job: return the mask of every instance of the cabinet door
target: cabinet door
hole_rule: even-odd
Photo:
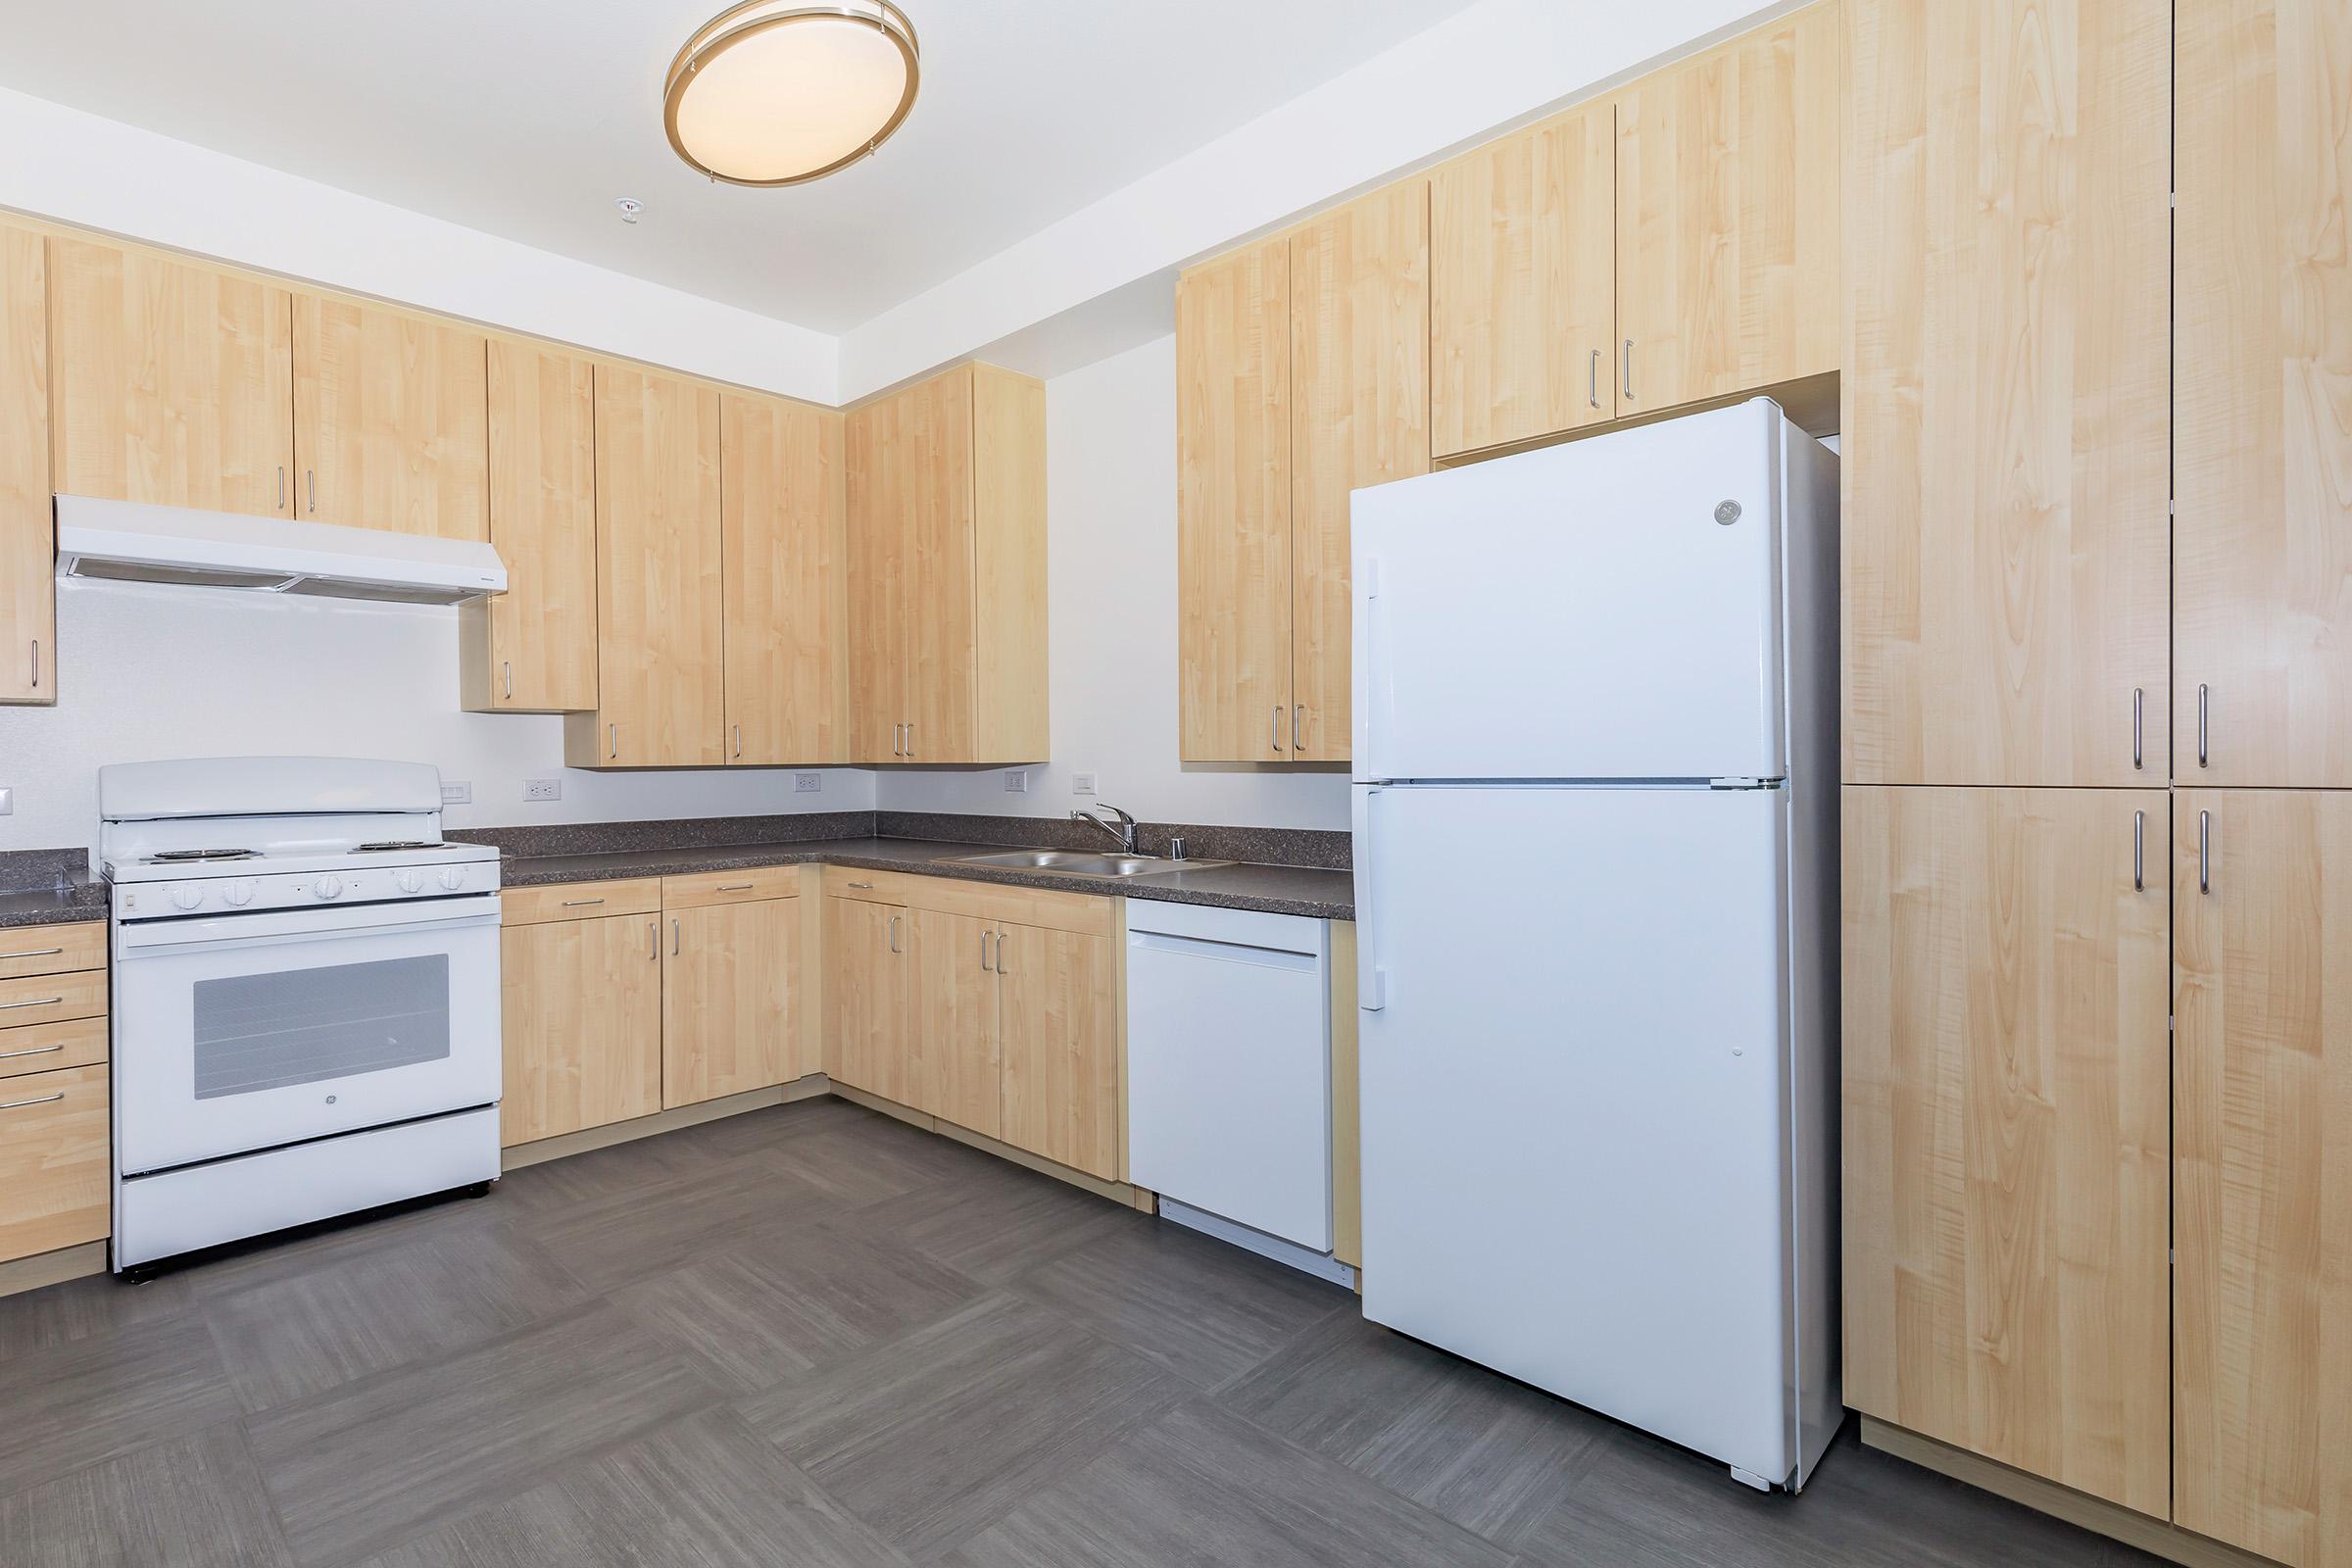
[[[976,662],[972,463],[973,370],[967,366],[901,393],[885,462],[893,468],[905,546],[906,597],[901,634],[906,759],[923,763],[974,760],[973,704]]]
[[[1843,790],[1843,1184],[1844,1399],[1867,1413],[2160,1518],[2168,1511],[2168,833],[2166,793],[1852,787]]]
[[[905,524],[908,505],[901,494],[908,476],[902,470],[897,442],[906,421],[897,397],[852,412],[846,418],[847,564],[851,760],[877,763],[903,760],[907,703],[903,636],[910,591],[912,540]]]
[[[1332,213],[1291,237],[1288,267],[1292,289],[1292,739],[1298,760],[1347,760],[1350,751],[1350,491],[1429,471],[1429,186],[1418,179],[1400,182]]]
[[[1007,1143],[1106,1180],[1118,1178],[1119,1135],[1116,954],[1110,938],[1001,923],[995,953],[1000,1003],[1001,1138]]]
[[[1852,88],[1847,265],[1854,300],[1843,385],[1843,777],[1850,782],[2119,786],[2163,782],[2167,775],[2169,533],[2168,29],[2135,0],[2088,0],[2043,29],[2023,27],[2009,7],[1948,6],[1931,0],[1847,0]]]
[[[1686,62],[1644,76],[1616,101],[1618,415],[1642,413],[1838,370],[1842,320],[1839,255],[1840,35],[1838,0],[1824,0]]]
[[[240,275],[145,252],[60,237],[49,241],[52,435],[56,491],[109,499],[282,516],[293,516],[291,302],[289,292]]]
[[[815,1068],[802,1066],[796,1037],[800,991],[799,902],[795,898],[664,910],[670,938],[662,975],[662,1102],[665,1107],[694,1103],[788,1081]]]
[[[307,520],[480,542],[488,537],[486,345],[482,334],[398,311],[300,292],[293,296],[295,452],[300,472],[299,516]]]
[[[49,703],[55,701],[54,555],[50,473],[45,246],[41,235],[0,224],[0,703]]]
[[[1276,239],[1216,260],[1182,274],[1176,289],[1180,710],[1180,752],[1183,760],[1287,760],[1291,755],[1291,535],[1290,295],[1287,240]]]
[[[1043,382],[994,366],[972,366],[973,541],[975,597],[972,760],[999,762],[1044,760],[1051,756],[1047,583],[1046,396]]]
[[[101,1063],[11,1078],[0,1094],[0,1261],[31,1255],[105,1238],[111,1231],[111,1132],[108,1065]]]
[[[847,732],[844,438],[842,416],[830,411],[769,398],[728,393],[721,400],[726,760],[744,765],[849,761]]]
[[[2352,77],[2352,28],[2340,0],[2184,0],[2178,6],[2177,275],[2175,282],[2176,664],[2182,687],[2174,706],[2176,776],[2202,784],[2352,787],[2352,254],[2345,233],[2352,204],[2352,144],[2345,135],[2345,82]]]
[[[719,395],[711,389],[636,369],[600,364],[595,371],[599,632],[599,710],[567,720],[567,760],[573,766],[716,766],[724,761]]]
[[[2176,918],[2175,1163],[2175,1522],[2295,1566],[2352,1564],[2352,1448],[2344,1442],[2352,1397],[2352,1274],[2344,1266],[2345,1236],[2352,1233],[2352,794],[2197,789],[2176,795],[2174,902]]]
[[[1570,430],[1617,416],[1615,105],[1603,102],[1585,106],[1491,144],[1436,171],[1431,176],[1430,222],[1431,421],[1436,455],[1446,456]]]
[[[501,1116],[501,1143],[508,1147],[650,1114],[662,1106],[662,986],[658,915],[648,914],[509,926],[501,932],[504,1071]]]
[[[494,338],[487,345],[490,539],[508,571],[508,592],[464,606],[466,707],[482,710],[555,711],[595,710],[598,699],[593,368],[587,361],[514,341]]]
[[[828,1071],[841,1082],[902,1104],[914,1105],[923,1092],[922,1062],[907,1024],[913,983],[907,967],[906,911],[904,907],[830,897],[826,915]]]
[[[914,977],[913,1033],[921,1043],[923,1072],[913,1103],[920,1109],[992,1138],[1000,1133],[999,997],[993,951],[998,939],[995,927],[977,918],[917,909],[908,912],[906,925]]]

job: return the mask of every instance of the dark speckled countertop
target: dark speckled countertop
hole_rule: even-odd
[[[57,923],[104,919],[108,911],[105,886],[87,878],[87,853],[77,849],[0,852],[0,929]]]

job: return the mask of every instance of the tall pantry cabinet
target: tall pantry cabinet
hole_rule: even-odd
[[[1847,1401],[1871,1416],[2287,1564],[2352,1565],[2352,147],[2343,83],[2352,77],[2352,23],[2337,0],[2085,0],[2075,6],[1846,0],[1848,318],[1844,379],[1845,1384]]]

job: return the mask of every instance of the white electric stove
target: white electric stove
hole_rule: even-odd
[[[499,1168],[497,1105],[502,1077],[497,849],[442,840],[439,773],[425,763],[301,759],[199,759],[100,768],[101,860],[110,885],[116,1269],[318,1219],[495,1179]]]

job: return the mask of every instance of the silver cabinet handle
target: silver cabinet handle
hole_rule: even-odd
[[[2200,810],[2199,815],[2199,890],[2201,894],[2210,894],[2210,856],[2211,810]]]
[[[617,760],[617,723],[609,723],[609,760]]]
[[[888,922],[889,949],[891,953],[896,954],[900,952],[898,932],[900,923],[900,916],[892,915]]]
[[[48,1096],[4,1102],[0,1102],[0,1110],[56,1102],[66,1098],[63,1091]]]
[[[905,757],[905,732],[906,726],[902,723],[894,725],[894,757]]]
[[[678,956],[680,949],[680,921],[673,917],[672,922],[672,956]]]
[[[562,902],[562,907],[583,907],[603,905],[607,900],[601,898],[578,900],[566,900]]]
[[[4,1010],[61,1004],[66,999],[61,995],[45,999],[30,999],[0,1004],[0,1010]]]
[[[719,885],[713,888],[713,892],[751,891],[755,885],[752,881],[744,883]]]
[[[30,688],[37,690],[40,685],[41,667],[39,639],[35,638],[30,641]]]
[[[1597,411],[1600,407],[1597,397],[1597,371],[1599,351],[1595,348],[1591,351],[1589,367],[1589,406]]]
[[[873,886],[871,882],[850,881],[845,884],[847,888],[858,890],[871,890]]]
[[[905,755],[910,759],[915,756],[914,737],[916,730],[915,722],[909,721],[905,725],[906,751]]]
[[[1279,753],[1284,750],[1281,738],[1281,722],[1283,708],[1280,704],[1271,709],[1270,721],[1270,743],[1272,751]]]
[[[980,950],[980,967],[984,972],[990,971],[991,967],[989,956],[989,940],[991,933],[984,928],[980,934],[979,946]]]
[[[281,465],[276,468],[276,507],[281,510],[286,506],[286,490],[285,486],[286,472],[285,466]]]
[[[1303,751],[1300,728],[1301,722],[1300,716],[1302,709],[1295,705],[1292,709],[1292,748],[1295,753]]]
[[[504,694],[506,699],[511,701],[513,697],[512,661],[501,662],[504,679]]]
[[[2135,891],[2144,891],[2144,840],[2145,810],[2135,810],[2133,814],[2132,854],[2133,882]]]
[[[6,953],[0,953],[0,961],[41,956],[60,956],[64,953],[63,947],[50,947],[36,950],[22,950]]]
[[[1623,391],[1625,397],[1630,404],[1634,399],[1634,340],[1627,338],[1624,342],[1624,372]]]
[[[995,971],[1001,976],[1010,973],[1004,958],[1005,950],[1004,933],[998,932],[994,951]]]
[[[2209,686],[2200,682],[2197,691],[2197,760],[2199,768],[2209,768]]]
[[[0,1059],[23,1057],[36,1054],[61,1053],[65,1049],[63,1043],[59,1043],[38,1047],[0,1052]]]
[[[660,956],[658,935],[659,929],[659,920],[649,921],[649,960],[658,961]]]
[[[734,736],[734,756],[739,759],[743,756],[742,731],[741,723],[737,723],[733,726]]]
[[[2132,690],[2132,763],[2134,770],[2142,770],[2144,766],[2143,736],[2144,689],[2136,687]]]
[[[308,512],[314,515],[316,512],[316,476],[315,469],[306,470],[306,478],[308,489]]]

